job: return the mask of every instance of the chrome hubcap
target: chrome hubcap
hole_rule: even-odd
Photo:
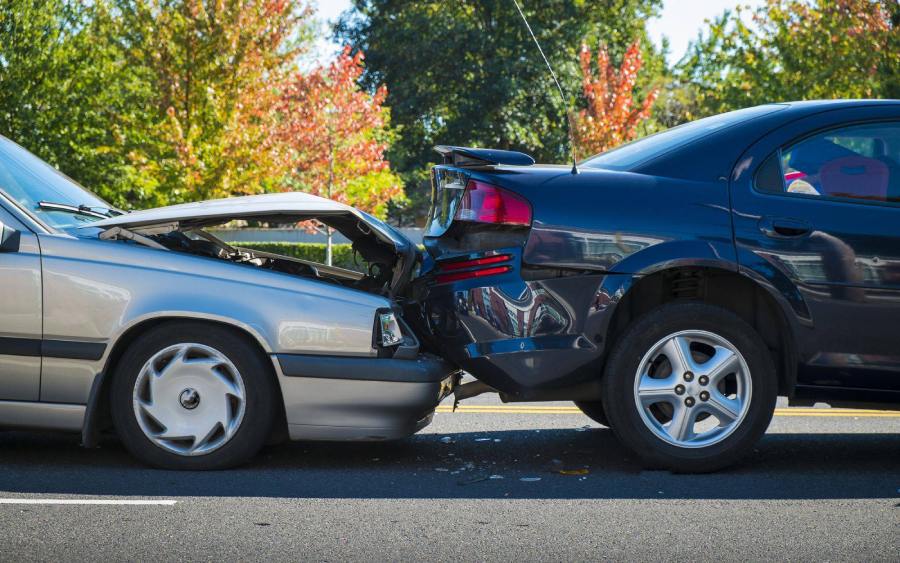
[[[671,444],[687,448],[705,447],[722,441],[739,427],[749,408],[752,391],[750,372],[744,359],[735,346],[720,336],[706,331],[690,330],[672,334],[660,340],[642,358],[635,378],[634,395],[637,408],[645,425],[658,437]]]
[[[245,389],[240,373],[226,356],[213,348],[198,343],[184,343],[168,347],[158,352],[145,363],[136,381],[133,394],[133,405],[137,421],[144,434],[158,447],[178,455],[191,456],[207,454],[223,446],[231,440],[239,428],[245,412]]]

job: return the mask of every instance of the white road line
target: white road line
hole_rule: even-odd
[[[173,500],[139,500],[95,499],[61,499],[39,498],[7,498],[5,499],[0,499],[0,505],[6,504],[11,505],[117,505],[140,506],[171,506],[175,505],[177,501]]]

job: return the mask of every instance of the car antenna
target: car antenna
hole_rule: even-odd
[[[555,84],[565,108],[566,108],[567,128],[568,137],[572,154],[572,174],[578,174],[577,163],[577,157],[572,128],[571,117],[568,106],[569,102],[552,67],[532,29],[518,1],[519,0],[512,0],[515,6],[546,65]]]

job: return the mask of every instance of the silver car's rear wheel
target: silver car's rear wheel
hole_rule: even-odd
[[[675,446],[686,448],[706,447],[721,442],[739,427],[749,409],[752,396],[752,382],[747,364],[740,352],[731,342],[714,333],[700,330],[687,330],[668,335],[658,341],[643,357],[639,365],[634,382],[634,399],[642,420],[649,430],[661,439]]]
[[[169,452],[184,456],[204,455],[213,452],[228,443],[238,431],[243,420],[246,402],[244,383],[239,371],[226,356],[214,348],[198,343],[179,343],[158,351],[144,365],[135,382],[133,394],[133,409],[140,428],[153,444]]]

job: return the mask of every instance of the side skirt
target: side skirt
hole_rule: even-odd
[[[0,401],[0,427],[8,429],[30,429],[80,432],[83,426],[86,407],[82,405],[8,401]]]

